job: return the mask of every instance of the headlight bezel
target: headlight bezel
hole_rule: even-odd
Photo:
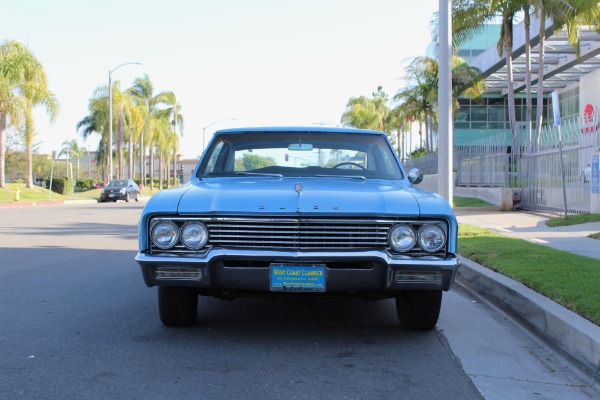
[[[183,245],[187,248],[191,250],[198,250],[203,248],[208,242],[210,235],[209,231],[205,224],[200,221],[196,220],[191,220],[186,222],[181,226],[180,231],[180,240]],[[190,244],[186,238],[185,234],[186,230],[190,228],[193,225],[198,225],[203,232],[203,236],[202,240],[195,245]]]
[[[407,252],[413,249],[417,243],[417,234],[414,228],[410,224],[404,223],[398,223],[391,227],[388,233],[388,242],[392,249],[398,252],[403,253]],[[406,227],[405,233],[412,234],[412,238],[411,243],[404,246],[399,246],[394,240],[394,235],[397,230],[405,229]]]
[[[433,220],[425,219],[423,220],[398,220],[395,224],[391,226],[388,232],[388,248],[392,253],[410,256],[436,256],[443,252],[447,252],[448,240],[448,222],[441,220]],[[393,237],[394,229],[402,225],[411,227],[415,233],[415,245],[403,247],[399,246],[393,242]],[[431,226],[439,236],[440,234],[441,242],[437,247],[431,247],[426,245],[426,235]]]
[[[149,232],[150,238],[154,246],[158,247],[159,249],[166,250],[170,249],[176,246],[179,240],[181,233],[181,229],[173,221],[167,220],[157,220],[152,226]],[[167,245],[162,244],[157,241],[156,236],[156,230],[161,226],[170,226],[173,228],[175,235],[171,239]]]
[[[438,224],[433,224],[429,223],[421,226],[417,232],[417,239],[419,247],[423,250],[429,253],[434,253],[439,251],[445,247],[447,242],[447,235],[444,229]],[[441,243],[435,247],[429,247],[425,245],[425,240],[426,230],[433,229],[438,230],[439,235],[441,238]]]

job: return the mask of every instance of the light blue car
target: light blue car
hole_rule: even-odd
[[[228,299],[248,295],[312,296],[349,295],[371,300],[395,298],[400,325],[408,329],[432,330],[438,319],[443,292],[450,289],[460,264],[457,257],[457,223],[451,207],[442,196],[413,187],[423,179],[418,169],[406,174],[388,138],[383,132],[338,128],[295,127],[291,128],[254,128],[217,131],[187,185],[155,194],[146,205],[139,224],[139,251],[136,257],[148,287],[158,286],[159,315],[166,326],[187,326],[196,323],[199,295]]]

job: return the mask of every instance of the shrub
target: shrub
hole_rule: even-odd
[[[85,191],[90,190],[91,185],[93,185],[94,181],[92,178],[84,178],[76,181],[75,183],[76,189],[77,187],[79,191]]]

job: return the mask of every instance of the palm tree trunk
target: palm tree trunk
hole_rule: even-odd
[[[31,111],[33,107],[30,101],[27,100],[28,104],[25,119],[25,142],[26,170],[26,188],[30,189],[33,188],[32,169],[33,171],[32,164],[33,144],[34,132],[35,130],[33,116],[31,115]]]
[[[166,159],[165,161],[165,165],[167,184],[167,188],[171,188],[171,171],[170,166],[171,164],[169,159]]]
[[[117,178],[121,180],[124,176],[123,153],[123,129],[124,123],[123,119],[124,119],[123,113],[120,113],[118,123],[118,140],[117,144],[118,154],[118,174]]]
[[[173,150],[173,170],[174,182],[175,186],[178,186],[177,173],[177,155],[175,150]]]
[[[531,45],[530,22],[530,15],[528,5],[524,7],[524,22],[525,36],[526,54],[525,52],[526,60],[526,68],[525,66],[526,74],[526,128],[527,148],[527,152],[531,151],[532,135],[532,99],[531,76]]]
[[[134,167],[133,169],[134,163],[133,159],[134,157],[134,147],[133,138],[131,130],[130,129],[129,135],[128,152],[129,150],[128,159],[128,178],[133,180],[134,176]]]
[[[539,13],[540,13],[539,47],[538,62],[539,69],[538,70],[537,97],[536,114],[535,133],[532,140],[533,151],[537,151],[539,139],[540,139],[543,120],[543,108],[544,92],[543,88],[544,76],[544,58],[545,30],[545,13],[543,5],[541,5]]]
[[[425,114],[425,152],[428,153],[430,152],[429,131],[429,118],[428,114]]]
[[[512,57],[512,24],[509,18],[504,18],[504,25],[505,31],[504,46],[507,68],[507,83],[508,103],[509,119],[512,138],[512,163],[514,167],[516,165],[518,154],[518,139],[516,123],[515,106],[515,102],[513,82]]]
[[[159,190],[162,190],[163,188],[164,181],[163,179],[164,175],[163,170],[163,157],[162,152],[159,156]]]
[[[7,116],[3,112],[0,116],[0,188],[5,188],[5,151],[6,153],[5,146],[5,132],[7,124]]]
[[[150,185],[150,189],[153,190],[154,188],[154,165],[155,161],[154,152],[154,147],[151,143],[149,147],[150,157],[149,171]]]
[[[140,152],[140,179],[141,183],[145,188],[146,184],[146,176],[145,159],[145,155],[144,136],[143,131],[142,129],[140,140],[140,146],[139,144]]]

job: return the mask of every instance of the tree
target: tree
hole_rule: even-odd
[[[555,28],[566,27],[569,42],[575,47],[577,58],[580,54],[579,43],[579,30],[581,26],[595,26],[599,31],[600,13],[600,8],[596,0],[531,0],[529,1],[538,14],[540,20],[539,37],[539,56],[538,67],[539,71],[544,71],[544,45],[546,37],[546,18],[549,17],[554,21]],[[541,134],[543,119],[543,91],[544,73],[538,74],[537,93],[536,120],[536,129],[532,141],[533,145],[537,148],[537,141]],[[526,49],[531,49],[529,44]]]
[[[78,132],[80,131],[85,140],[93,134],[101,134],[101,139],[99,142],[96,154],[96,159],[97,165],[102,165],[102,180],[106,182],[106,168],[108,164],[108,157],[112,155],[112,148],[108,146],[108,90],[107,86],[101,86],[95,90],[88,104],[89,114],[76,124],[76,128]]]
[[[425,147],[426,151],[434,150],[433,129],[437,122],[439,78],[438,61],[430,57],[416,57],[406,69],[407,73],[405,78],[409,85],[394,96],[395,100],[401,101],[404,105],[401,110],[403,118],[413,118],[419,121],[419,134],[421,138],[421,147],[423,147],[422,139],[421,122],[425,123],[426,139]],[[485,82],[481,73],[477,68],[469,66],[464,59],[453,55],[451,60],[452,78],[452,108],[455,113],[459,108],[458,97],[474,99],[478,99],[485,91]]]
[[[380,85],[370,98],[363,96],[350,98],[341,119],[342,124],[346,126],[351,126],[362,129],[367,129],[376,130],[391,134],[391,130],[388,126],[388,121],[390,114],[390,110],[388,107],[388,95],[383,91]]]
[[[77,160],[77,172],[76,179],[79,179],[80,171],[80,159],[85,149],[80,147],[79,146],[76,139],[71,139],[73,140],[63,142],[61,150],[59,153],[59,156],[65,155],[67,158],[67,172],[66,176],[69,177],[69,159],[74,158]]]
[[[165,158],[169,158],[171,153],[173,137],[175,136],[172,131],[170,122],[166,115],[162,113],[162,118],[156,117],[153,123],[153,142],[156,146],[156,150],[159,157],[159,186],[160,190],[164,187],[164,183],[163,179],[165,175],[164,170],[164,166]]]
[[[26,188],[33,188],[33,181],[32,177],[33,171],[32,163],[33,153],[33,143],[36,133],[35,123],[33,116],[33,112],[36,107],[41,106],[45,108],[51,121],[54,121],[58,113],[59,105],[55,95],[49,90],[47,82],[47,77],[42,65],[28,49],[17,42],[14,42],[21,59],[21,62],[13,67],[18,68],[20,82],[16,90],[18,94],[22,99],[25,127],[25,140],[27,165],[26,178]]]
[[[162,123],[163,124],[160,105],[165,105],[167,106],[176,104],[174,93],[170,92],[162,92],[156,95],[153,94],[153,85],[148,75],[141,78],[136,78],[129,92],[138,104],[143,104],[145,111],[143,114],[145,116],[144,127],[141,133],[140,139],[141,147],[141,169],[142,183],[144,183],[146,175],[145,166],[145,147],[149,146],[149,166],[150,188],[153,189],[154,171],[154,149],[157,139],[161,136],[157,136],[157,132],[161,132]]]
[[[169,120],[176,136],[178,132],[183,138],[183,117],[181,113],[181,105],[177,102],[175,94],[172,92],[162,92],[159,98],[162,104],[167,105],[166,109],[162,109],[158,112],[165,115]],[[178,148],[178,140],[172,140],[170,141],[174,144],[172,157],[173,165],[174,177],[177,170],[176,155]],[[167,186],[170,187],[170,181],[169,179]]]
[[[265,157],[252,154],[244,153],[242,160],[236,160],[236,171],[250,171],[270,166],[275,166],[276,164],[275,160],[270,157]]]
[[[5,41],[0,44],[0,188],[5,188],[5,182],[6,149],[5,140],[5,131],[11,126],[19,126],[23,120],[24,114],[24,108],[23,99],[17,95],[17,88],[21,84],[23,77],[23,65],[26,61],[26,54],[22,45],[15,41]]]

